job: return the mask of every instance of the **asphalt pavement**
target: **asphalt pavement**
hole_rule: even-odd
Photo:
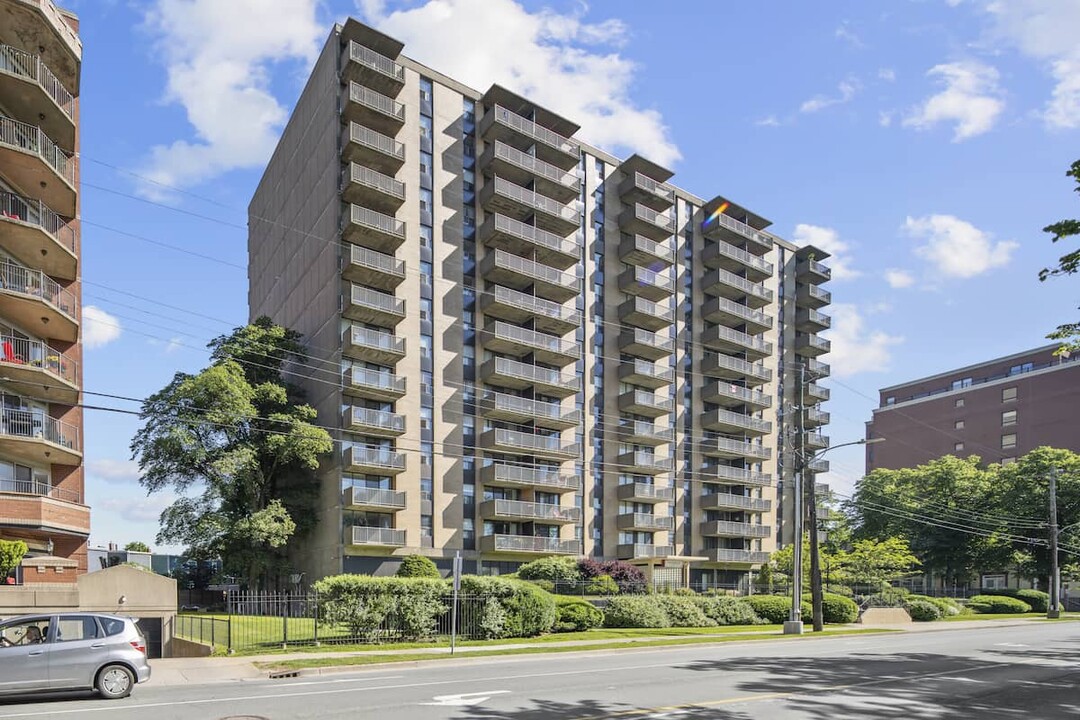
[[[0,703],[0,718],[32,718],[134,720],[203,720],[264,718],[274,720],[377,718],[381,720],[583,720],[651,718],[739,720],[784,718],[885,720],[923,718],[934,720],[1020,718],[1080,718],[1080,623],[1040,623],[927,633],[903,633],[580,653],[466,659],[405,666],[390,665],[354,673],[280,680],[254,679],[218,683],[138,687],[131,699],[110,702],[81,695]]]

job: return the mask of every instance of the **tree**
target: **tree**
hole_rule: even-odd
[[[0,580],[7,578],[20,564],[23,558],[29,550],[24,541],[18,540],[11,541],[5,540],[0,540]]]
[[[282,367],[300,356],[299,334],[281,327],[265,317],[210,342],[212,364],[195,375],[177,372],[169,384],[144,402],[139,416],[143,424],[130,445],[140,468],[142,484],[149,493],[172,492],[179,497],[162,512],[157,543],[186,544],[193,559],[221,558],[225,571],[243,576],[248,587],[264,587],[269,570],[283,565],[287,542],[309,532],[315,521],[314,501],[317,488],[315,473],[321,458],[334,448],[327,431],[313,424],[317,411],[303,402],[302,393],[283,379]]]
[[[433,561],[429,557],[414,554],[405,556],[396,573],[397,577],[441,578],[441,574]]]
[[[882,540],[870,539],[855,540],[850,550],[844,551],[833,560],[838,574],[844,583],[854,587],[863,587],[872,586],[875,591],[904,576],[920,563],[912,552],[907,541],[900,537],[891,537]]]
[[[139,541],[133,541],[125,544],[125,550],[133,552],[141,552],[148,553],[152,551],[146,543]]]
[[[1045,281],[1049,278],[1075,274],[1080,270],[1080,248],[1066,253],[1060,257],[1057,266],[1052,268],[1043,268],[1039,273],[1039,281]],[[1048,335],[1049,339],[1061,340],[1063,344],[1057,353],[1080,351],[1080,322],[1061,325],[1053,332]],[[1064,239],[1080,236],[1080,220],[1073,219],[1060,221],[1044,227],[1043,231],[1052,235],[1052,242],[1056,243]],[[1076,192],[1080,193],[1080,160],[1076,160],[1065,174],[1077,182]]]

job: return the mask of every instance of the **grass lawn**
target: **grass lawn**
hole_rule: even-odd
[[[1032,612],[1028,613],[988,614],[975,613],[952,616],[941,619],[945,621],[953,622],[960,621],[983,620],[991,621],[996,620],[1021,619],[1047,620],[1046,613]],[[1080,620],[1080,613],[1062,613],[1060,620]]]

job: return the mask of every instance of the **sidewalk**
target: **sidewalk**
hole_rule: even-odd
[[[380,649],[340,652],[299,652],[233,657],[185,658],[158,659],[152,662],[153,673],[150,683],[155,686],[194,684],[211,684],[266,679],[270,673],[257,667],[255,663],[327,657],[341,658],[380,655],[429,655],[435,657],[450,655],[449,646],[406,649]],[[574,647],[586,650],[591,646],[602,646],[614,643],[650,643],[697,638],[703,644],[708,644],[703,635],[670,635],[620,639],[580,640],[556,642],[458,646],[454,656],[463,656],[480,651],[515,650],[530,648],[561,648]],[[961,621],[942,623],[914,623],[899,625],[868,626],[874,629],[895,630],[907,632],[945,632],[994,627],[1017,626],[1038,621],[1026,619]],[[352,672],[380,667],[377,665],[343,666],[302,670],[301,675],[316,675],[325,672]],[[723,635],[726,637],[737,636],[758,637],[764,636],[780,637],[769,633],[743,631]],[[861,624],[842,626],[846,629],[865,629]]]

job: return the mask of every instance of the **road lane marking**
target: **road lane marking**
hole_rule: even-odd
[[[435,696],[432,698],[434,702],[420,703],[421,705],[448,706],[467,706],[478,705],[488,700],[495,695],[507,694],[511,691],[501,690],[485,691],[452,695]]]

